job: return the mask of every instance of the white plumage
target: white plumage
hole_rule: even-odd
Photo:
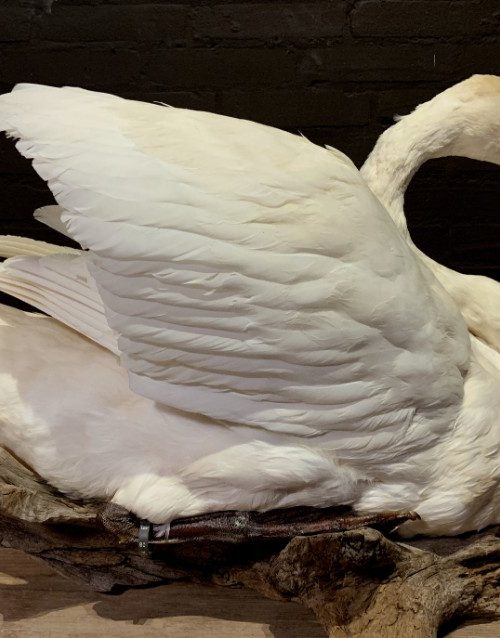
[[[458,273],[432,260],[415,247],[409,237],[404,211],[404,199],[405,191],[412,177],[423,163],[433,158],[453,155],[500,164],[500,77],[477,75],[450,88],[418,107],[410,114],[399,119],[397,123],[382,134],[360,172],[364,179],[386,208],[416,254],[429,268],[451,296],[460,310],[471,332],[478,336],[500,352],[500,283],[486,277]]]
[[[308,140],[249,122],[135,102],[77,89],[23,85],[0,99],[0,127],[21,140],[16,145],[48,183],[61,208],[39,213],[52,227],[59,224],[89,252],[9,260],[0,273],[0,287],[31,302],[107,348],[120,351],[134,393],[128,390],[124,373],[113,356],[66,331],[60,341],[54,321],[42,317],[32,335],[41,367],[48,340],[61,366],[44,360],[45,379],[27,374],[34,364],[20,358],[6,384],[31,381],[34,400],[26,417],[26,396],[10,389],[11,409],[3,419],[4,441],[56,486],[85,495],[104,495],[157,523],[204,511],[350,503],[363,512],[403,507],[417,510],[425,519],[408,530],[448,534],[481,527],[498,519],[499,364],[496,352],[469,336],[455,305],[410,247],[345,155],[311,145]],[[77,424],[68,425],[47,384],[54,383]],[[21,337],[28,323],[7,312],[7,326]],[[85,385],[83,402],[74,393]],[[77,445],[67,443],[78,430]],[[12,340],[2,346],[12,353]]]

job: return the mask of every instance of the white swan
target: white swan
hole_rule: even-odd
[[[67,330],[62,338],[53,319],[42,318],[29,346],[39,359],[24,357],[28,317],[6,310],[0,348],[3,361],[1,439],[52,483],[65,491],[109,498],[153,522],[164,523],[181,516],[223,509],[251,509],[348,503],[361,512],[401,508],[416,509],[424,519],[408,530],[444,535],[479,528],[499,520],[500,355],[470,336],[453,303],[409,247],[345,155],[316,147],[304,139],[249,122],[128,101],[88,91],[24,85],[0,99],[0,126],[19,139],[18,148],[46,180],[64,211],[61,218],[67,233],[90,250],[86,253],[10,259],[2,269],[1,287],[27,299],[110,349],[119,349],[135,394],[127,389],[126,374],[113,355]]]
[[[486,277],[458,273],[432,260],[415,247],[409,238],[404,211],[404,195],[409,182],[421,165],[429,159],[453,155],[500,164],[500,77],[483,75],[476,75],[446,90],[417,108],[383,133],[361,169],[361,173],[373,192],[377,195],[417,254],[432,271],[458,305],[471,332],[500,352],[500,283]]]

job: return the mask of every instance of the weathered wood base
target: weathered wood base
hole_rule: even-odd
[[[454,619],[471,618],[492,619],[500,616],[500,529],[492,529],[480,534],[448,539],[424,539],[401,543],[369,528],[283,540],[271,539],[234,543],[199,541],[158,546],[147,556],[141,555],[132,539],[136,530],[136,522],[119,510],[105,507],[100,503],[76,503],[55,492],[5,450],[0,452],[0,545],[19,549],[36,556],[67,576],[84,580],[97,590],[107,592],[123,588],[184,580],[227,586],[245,585],[271,598],[298,601],[313,610],[331,637],[360,636],[370,638],[434,638],[439,626]]]

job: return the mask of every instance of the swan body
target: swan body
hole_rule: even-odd
[[[362,513],[402,507],[418,510],[424,521],[408,523],[408,533],[459,533],[498,521],[500,365],[497,352],[470,335],[454,303],[415,253],[346,157],[337,152],[318,148],[301,138],[248,122],[134,102],[81,90],[24,85],[0,99],[0,127],[19,139],[18,148],[48,182],[60,207],[38,215],[79,241],[86,251],[14,258],[2,265],[0,288],[25,299],[77,330],[78,335],[52,320],[3,309],[0,351],[5,368],[1,386],[8,407],[0,423],[2,440],[59,489],[86,496],[104,496],[159,524],[177,517],[223,509],[265,509],[303,505],[351,504]],[[29,359],[19,355],[28,324],[33,332]]]
[[[263,509],[307,503],[323,505],[325,496],[329,502],[352,500],[352,486],[361,475],[349,468],[338,468],[337,463],[313,446],[304,448],[301,439],[243,427],[232,428],[163,406],[130,391],[125,370],[114,355],[51,318],[0,306],[0,386],[1,390],[0,429],[1,443],[7,446],[51,483],[66,493],[77,496],[107,498],[134,511],[140,516],[158,523],[214,509]]]
[[[72,496],[105,498],[132,510],[138,515],[158,523],[206,511],[237,508],[261,510],[305,504],[318,507],[341,502],[353,504],[361,513],[410,506],[420,511],[423,521],[405,524],[406,533],[452,534],[481,528],[498,520],[498,424],[487,425],[485,417],[492,408],[498,410],[499,355],[473,337],[472,342],[473,369],[466,387],[466,410],[452,433],[410,455],[401,469],[387,464],[387,469],[398,472],[375,481],[371,469],[356,469],[338,463],[333,436],[312,441],[239,426],[230,427],[160,405],[129,391],[126,372],[115,355],[51,318],[0,305],[0,440],[52,484]],[[361,460],[368,455],[366,450],[352,452]]]
[[[500,352],[500,284],[488,277],[458,273],[434,261],[415,247],[409,236],[404,210],[404,197],[407,186],[421,165],[432,158],[458,156],[500,164],[500,76],[476,75],[446,90],[427,102],[419,106],[410,114],[400,118],[398,122],[383,133],[361,169],[361,173],[366,182],[384,205],[416,254],[426,264],[457,304],[471,332]]]

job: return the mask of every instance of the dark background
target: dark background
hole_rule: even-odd
[[[440,91],[474,73],[500,73],[500,0],[415,0],[210,2],[206,1],[149,2],[126,0],[0,0],[0,90],[5,93],[18,81],[77,85],[120,95],[249,118],[306,135],[310,140],[342,149],[360,166],[382,131],[391,124],[393,114],[403,114]],[[497,208],[500,197],[500,167],[467,160],[445,159],[429,162],[418,174],[408,190],[407,213],[414,240],[425,252],[459,271],[486,274],[500,279],[500,237]],[[59,236],[31,220],[33,208],[53,201],[46,188],[14,150],[11,142],[0,140],[0,232],[62,241]]]

